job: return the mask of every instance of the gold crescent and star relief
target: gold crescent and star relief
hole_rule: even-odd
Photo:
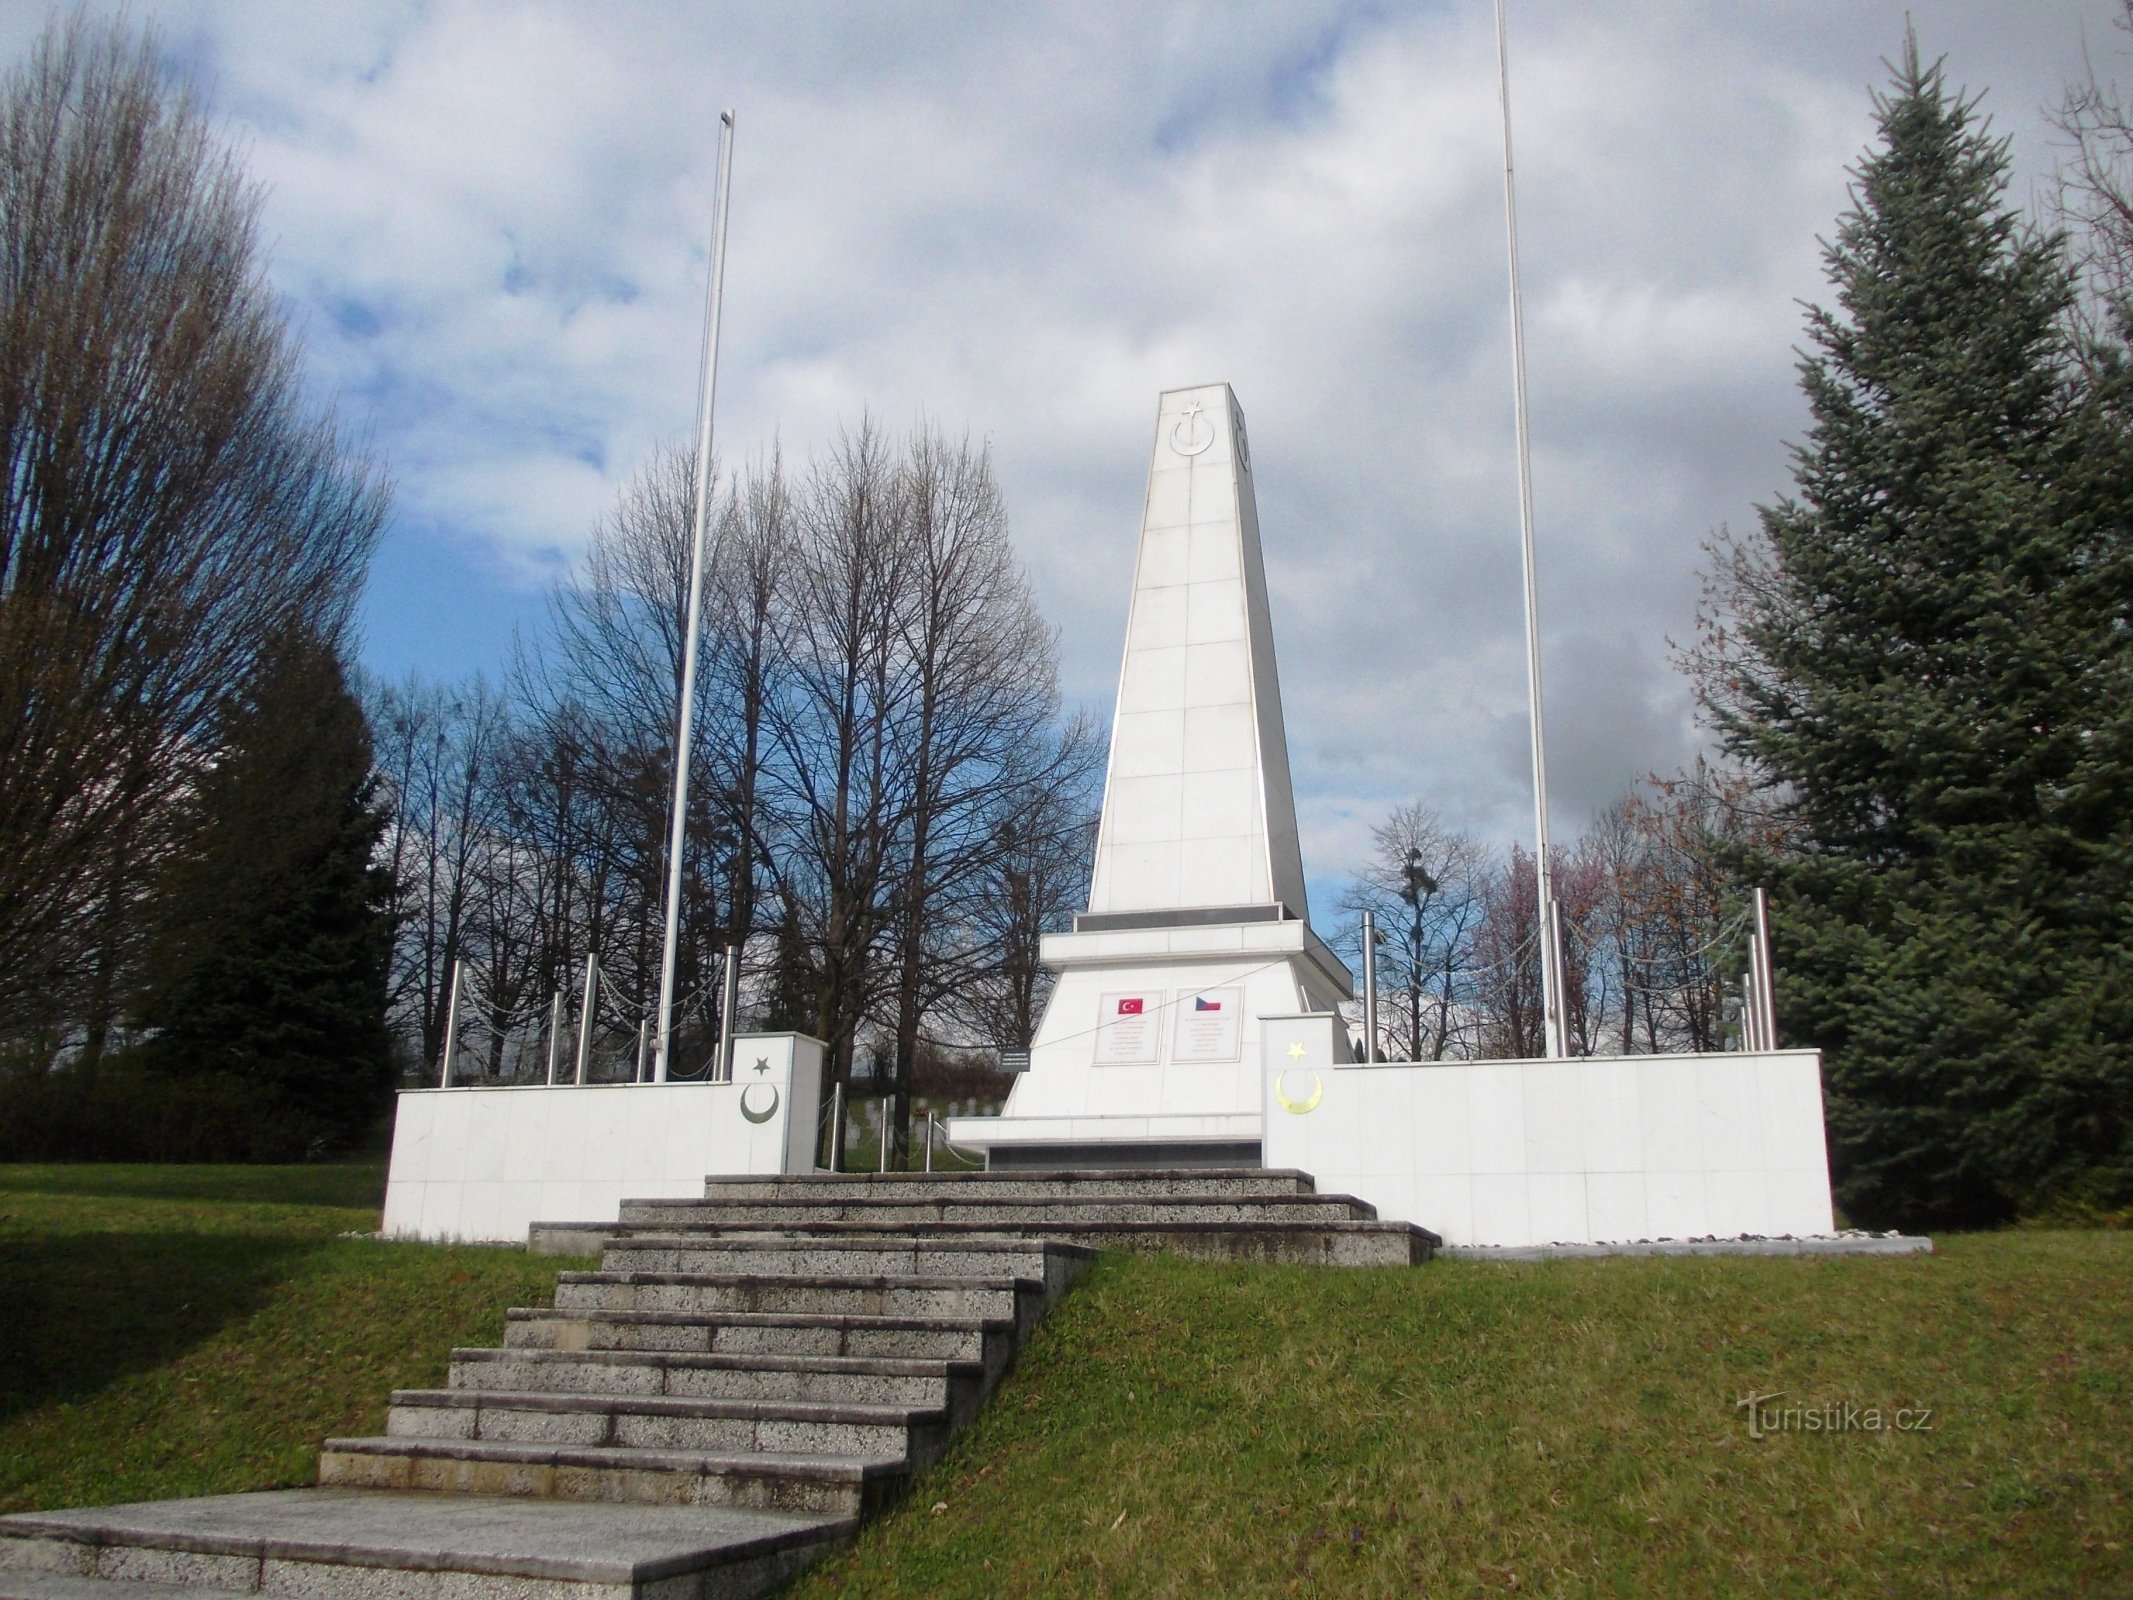
[[[1286,1093],[1283,1084],[1286,1068],[1277,1073],[1274,1088],[1276,1099],[1285,1111],[1295,1115],[1307,1115],[1316,1109],[1323,1097],[1324,1089],[1322,1077],[1314,1072],[1313,1090],[1307,1098],[1293,1101]],[[1286,1051],[1291,1060],[1298,1061],[1306,1059],[1308,1051],[1301,1041],[1293,1041]]]

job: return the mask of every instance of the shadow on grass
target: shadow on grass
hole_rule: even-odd
[[[320,1248],[319,1240],[244,1233],[133,1232],[31,1234],[0,1230],[0,1284],[6,1284],[7,1309],[0,1317],[0,1421],[45,1403],[80,1400],[122,1377],[162,1365],[258,1308],[304,1257]]]
[[[219,1201],[382,1210],[387,1172],[382,1157],[356,1161],[295,1165],[177,1165],[81,1163],[16,1164],[0,1166],[0,1198],[10,1192],[192,1201]]]

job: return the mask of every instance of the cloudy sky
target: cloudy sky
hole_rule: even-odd
[[[390,457],[398,505],[366,598],[364,658],[383,674],[494,672],[621,483],[657,442],[691,435],[718,110],[739,118],[718,431],[725,459],[781,443],[801,457],[868,412],[899,428],[922,416],[989,441],[1041,607],[1060,630],[1067,693],[1109,713],[1158,391],[1227,379],[1249,417],[1306,862],[1321,885],[1358,862],[1387,807],[1418,797],[1454,823],[1504,841],[1531,833],[1494,28],[1488,0],[1402,5],[1310,0],[955,5],[131,0],[124,13],[158,28],[174,66],[203,84],[264,185],[273,279],[306,334],[313,380]],[[1804,416],[1793,374],[1802,300],[1822,294],[1820,258],[1909,9],[1921,38],[2012,139],[2020,199],[2040,194],[2058,153],[2043,114],[2089,54],[2133,80],[2111,0],[1601,0],[1576,6],[1512,0],[1511,34],[1554,826],[1566,833],[1642,774],[1687,760],[1698,739],[1666,642],[1690,631],[1701,539],[1781,491]],[[0,48],[18,58],[43,21],[29,2],[0,11]]]

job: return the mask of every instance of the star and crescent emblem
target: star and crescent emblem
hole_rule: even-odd
[[[1274,1085],[1275,1098],[1285,1111],[1295,1115],[1308,1115],[1317,1108],[1323,1098],[1324,1090],[1323,1077],[1313,1073],[1313,1089],[1307,1098],[1293,1100],[1285,1091],[1284,1081],[1287,1068],[1276,1074]],[[1299,1062],[1307,1059],[1309,1053],[1302,1041],[1292,1041],[1285,1052],[1290,1060]]]
[[[1213,427],[1200,415],[1205,408],[1196,398],[1185,407],[1181,420],[1174,425],[1171,435],[1171,446],[1180,454],[1190,457],[1202,453],[1214,442],[1215,434]]]
[[[751,1082],[743,1088],[739,1100],[740,1109],[744,1119],[753,1124],[767,1123],[776,1113],[780,1102],[778,1091],[774,1084]],[[751,1108],[748,1097],[758,1086],[768,1089],[770,1097],[768,1106],[760,1111]],[[771,1068],[767,1057],[758,1057],[752,1070],[759,1075],[767,1073]]]

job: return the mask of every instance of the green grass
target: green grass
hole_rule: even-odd
[[[2123,1595],[2133,1588],[2133,1235],[2024,1233],[1949,1239],[1935,1258],[1619,1260],[1516,1266],[1441,1262],[1415,1271],[1322,1271],[1111,1258],[1043,1324],[1003,1393],[905,1504],[793,1591],[797,1596],[1722,1595]],[[1930,1431],[1748,1434],[1740,1397],[1784,1390],[1789,1404],[1932,1407]]]
[[[318,1441],[331,1434],[379,1432],[389,1389],[441,1384],[451,1345],[498,1343],[506,1306],[547,1302],[560,1261],[507,1250],[419,1246],[343,1236],[377,1228],[384,1168],[377,1163],[294,1167],[0,1166],[0,1512],[284,1486],[314,1481]]]
[[[1719,1595],[2124,1595],[2133,1585],[2133,1234],[2024,1232],[1948,1239],[1931,1259],[1633,1260],[1331,1272],[1110,1257],[1044,1324],[997,1400],[907,1501],[794,1591],[798,1596]],[[308,1483],[321,1436],[377,1429],[389,1389],[439,1383],[453,1343],[494,1344],[505,1305],[545,1301],[560,1263],[511,1251],[391,1245],[341,1235],[376,1227],[380,1168],[0,1167],[0,1511]],[[1930,1430],[1749,1435],[1738,1399],[1775,1390],[1781,1405],[1932,1408]]]

